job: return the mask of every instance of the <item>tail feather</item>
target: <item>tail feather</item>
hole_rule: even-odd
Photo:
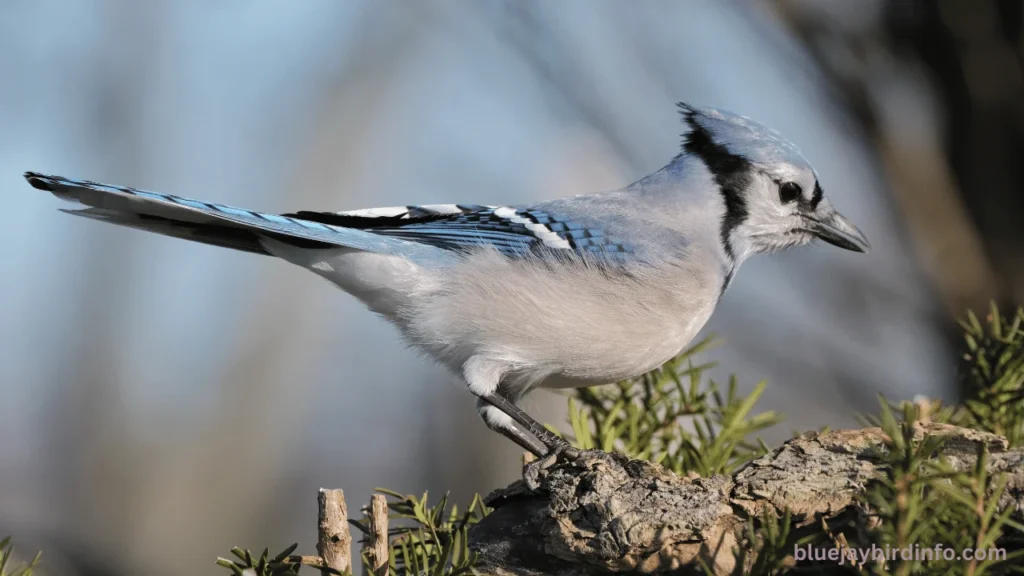
[[[186,222],[155,216],[128,213],[100,208],[89,208],[85,209],[60,209],[64,213],[100,221],[211,245],[264,255],[271,255],[264,247],[256,233],[241,228]],[[310,247],[320,247],[325,245],[311,242]]]
[[[415,260],[436,260],[440,255],[439,250],[362,230],[281,215],[264,213],[126,187],[27,172],[24,177],[35,188],[51,192],[59,198],[89,206],[83,210],[64,210],[71,214],[190,240],[257,253],[267,254],[259,238],[268,237],[294,245],[313,248],[346,247],[371,252],[400,255]]]

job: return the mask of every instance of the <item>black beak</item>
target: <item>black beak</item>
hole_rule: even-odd
[[[838,247],[857,252],[866,253],[870,250],[870,244],[861,231],[846,218],[829,206],[823,204],[815,213],[805,216],[807,223],[807,230],[819,239]]]

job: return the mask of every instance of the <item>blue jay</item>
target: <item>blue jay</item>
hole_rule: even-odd
[[[574,388],[608,383],[641,375],[677,355],[703,327],[743,261],[755,254],[773,252],[819,239],[850,251],[868,252],[869,244],[861,232],[826,201],[816,173],[794,145],[755,121],[728,112],[679,103],[684,130],[682,149],[664,168],[624,188],[521,206],[429,205],[332,212],[263,213],[169,195],[29,172],[25,175],[31,186],[86,206],[71,214],[210,244],[279,257],[326,278],[396,325],[408,342],[463,378],[486,425],[548,462],[559,455],[573,459],[579,453],[522,411],[516,403],[533,388]]]

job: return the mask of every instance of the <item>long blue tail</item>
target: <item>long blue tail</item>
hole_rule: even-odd
[[[263,254],[268,254],[260,241],[260,237],[269,237],[292,244],[314,248],[339,246],[374,252],[403,255],[412,258],[432,259],[437,257],[437,250],[362,230],[274,214],[270,214],[121,186],[115,186],[26,171],[24,176],[33,187],[50,192],[62,199],[80,203],[90,208],[64,211],[71,214],[209,244]]]

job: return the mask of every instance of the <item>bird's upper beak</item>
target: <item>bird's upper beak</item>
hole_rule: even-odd
[[[849,250],[863,253],[867,253],[870,249],[870,244],[862,232],[851,222],[826,203],[822,203],[814,213],[805,216],[808,231],[818,238],[833,245]]]

